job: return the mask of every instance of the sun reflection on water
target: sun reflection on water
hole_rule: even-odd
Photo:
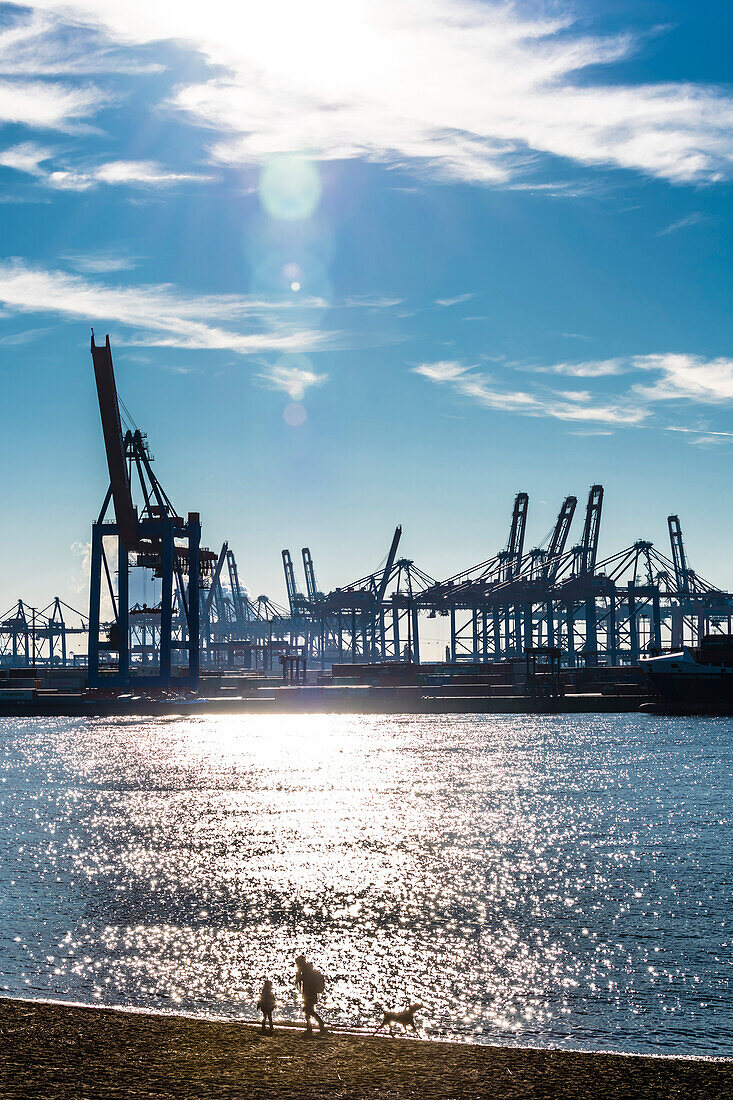
[[[378,1009],[420,1001],[425,1033],[485,1041],[510,1040],[576,1046],[730,1052],[733,1027],[730,969],[729,903],[731,722],[665,723],[646,717],[379,717],[306,715],[114,722],[73,720],[4,723],[0,777],[4,987],[7,991],[253,1017],[263,977],[273,979],[282,1016],[298,1018],[293,958],[304,951],[328,977],[324,1014],[335,1023],[376,1025]]]

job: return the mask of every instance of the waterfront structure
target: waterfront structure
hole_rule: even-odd
[[[91,348],[110,482],[99,516],[92,528],[88,659],[88,682],[90,687],[141,688],[197,687],[199,674],[201,576],[211,571],[214,555],[200,548],[201,527],[198,513],[190,512],[186,520],[179,516],[152,469],[146,437],[137,429],[123,432],[109,340],[97,347],[92,333]],[[130,574],[133,569],[146,569],[158,583],[159,598],[149,604],[130,606]],[[133,499],[133,477],[141,500],[140,512]],[[111,608],[111,621],[105,624],[101,607]]]

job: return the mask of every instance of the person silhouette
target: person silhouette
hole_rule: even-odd
[[[310,963],[306,959],[303,954],[296,958],[297,969],[295,983],[297,988],[302,991],[304,1012],[306,1021],[306,1035],[312,1034],[311,1019],[315,1019],[319,1026],[319,1033],[323,1034],[327,1031],[323,1020],[315,1010],[318,997],[325,990],[325,980],[322,974]]]
[[[269,1024],[269,1032],[273,1032],[273,1023],[272,1014],[276,1004],[276,1000],[270,980],[266,980],[263,985],[257,1005],[263,1016],[261,1030],[264,1034],[266,1030],[266,1024]]]

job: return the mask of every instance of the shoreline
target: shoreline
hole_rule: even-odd
[[[453,1041],[416,1039],[346,1030],[333,1031],[323,1038],[304,1038],[302,1024],[278,1024],[273,1035],[261,1035],[258,1023],[211,1016],[201,1017],[166,1011],[7,997],[0,998],[0,1019],[5,1057],[0,1067],[0,1095],[17,1100],[126,1097],[144,1100],[197,1097],[218,1100],[281,1098],[419,1098],[426,1100],[491,1097],[586,1097],[590,1086],[597,1097],[729,1097],[733,1091],[733,1058],[666,1054],[612,1053],[524,1047],[491,1046]]]

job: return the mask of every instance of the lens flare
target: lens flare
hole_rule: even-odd
[[[315,211],[320,201],[322,190],[318,169],[313,162],[296,155],[284,155],[271,160],[262,171],[260,181],[260,199],[267,213],[274,218],[289,221],[303,220],[311,216]]]
[[[296,403],[291,403],[286,406],[283,413],[284,420],[290,427],[301,427],[307,418],[307,413],[305,408],[302,404]]]

